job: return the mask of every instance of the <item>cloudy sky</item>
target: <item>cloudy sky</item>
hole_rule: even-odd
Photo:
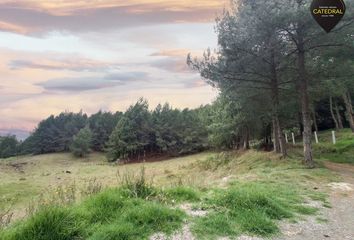
[[[0,134],[14,133],[24,135],[35,127],[39,121],[52,114],[57,114],[63,111],[83,111],[91,114],[100,110],[111,111],[124,110],[142,96],[149,100],[151,106],[167,101],[175,107],[194,107],[211,102],[218,93],[203,82],[197,73],[190,71],[185,64],[187,52],[198,56],[206,48],[216,46],[216,37],[214,31],[214,20],[230,0],[56,0],[0,0]]]

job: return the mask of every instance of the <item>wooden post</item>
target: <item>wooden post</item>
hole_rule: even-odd
[[[332,138],[333,144],[336,144],[336,140],[335,131],[332,131]]]
[[[286,143],[288,143],[288,137],[286,132],[285,135]]]
[[[318,145],[319,142],[317,132],[315,130],[314,134],[315,136],[315,140]]]
[[[293,132],[292,131],[292,136],[293,144],[295,145],[296,144],[295,140],[295,136]]]

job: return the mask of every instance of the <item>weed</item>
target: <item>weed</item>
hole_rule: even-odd
[[[95,178],[93,178],[88,181],[86,186],[84,186],[81,190],[81,195],[84,196],[90,196],[98,193],[101,192],[103,187],[101,183],[96,180],[98,179]]]
[[[132,197],[137,197],[145,199],[147,199],[155,195],[156,194],[156,190],[153,186],[153,180],[148,181],[146,177],[145,171],[145,167],[142,167],[139,173],[137,174],[126,172],[122,175],[118,170],[117,174],[119,185],[123,187],[122,188],[126,190],[128,194]]]

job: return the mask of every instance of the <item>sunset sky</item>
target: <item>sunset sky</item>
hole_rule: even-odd
[[[0,0],[0,134],[14,133],[22,137],[36,126],[38,122],[52,114],[57,114],[65,110],[77,112],[81,109],[89,115],[100,110],[109,111],[123,111],[140,97],[144,97],[149,100],[151,106],[168,101],[176,108],[194,107],[211,102],[218,93],[203,82],[197,73],[190,71],[186,65],[186,55],[190,52],[195,55],[200,55],[207,47],[216,47],[216,36],[214,32],[214,19],[228,4],[229,0],[79,0],[34,0],[12,1]]]

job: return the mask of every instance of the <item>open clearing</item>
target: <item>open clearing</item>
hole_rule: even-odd
[[[18,157],[0,161],[0,192],[1,200],[0,207],[5,208],[10,207],[23,210],[31,200],[46,192],[54,191],[58,186],[67,186],[73,184],[78,188],[84,187],[91,181],[95,179],[105,187],[113,186],[117,186],[119,175],[128,172],[138,172],[143,165],[146,169],[147,178],[152,179],[157,185],[168,185],[175,184],[183,179],[185,183],[189,182],[195,184],[202,185],[205,180],[219,179],[217,175],[200,179],[198,173],[194,176],[188,168],[192,163],[204,160],[216,154],[210,153],[203,153],[195,155],[158,162],[142,164],[138,163],[125,165],[117,165],[108,163],[103,154],[91,154],[87,159],[76,159],[70,154],[62,153],[64,154],[53,154],[41,155],[30,157]]]

